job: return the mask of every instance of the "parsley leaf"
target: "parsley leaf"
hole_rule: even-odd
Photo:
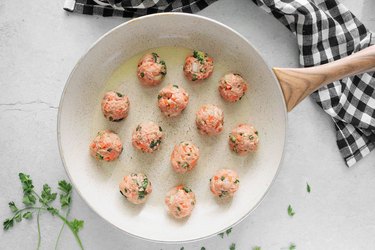
[[[36,202],[36,197],[35,197],[33,188],[34,188],[32,181],[29,175],[27,175],[23,173],[19,173],[19,178],[21,182],[24,195],[22,202],[27,206],[30,206],[35,204]]]
[[[14,224],[14,220],[10,218],[6,219],[3,223],[3,228],[4,230],[8,230],[12,227],[13,227]]]
[[[290,243],[289,250],[295,250],[296,249],[296,245],[294,243]]]
[[[257,246],[255,246],[251,249],[254,250],[261,250],[261,247]]]
[[[227,236],[232,232],[232,228],[230,228],[226,230],[226,234]]]
[[[306,188],[308,193],[312,192],[311,191],[311,188],[309,184],[307,182],[306,184]]]
[[[18,211],[18,209],[13,201],[11,202],[8,203],[8,204],[11,211],[12,212],[14,213]]]
[[[289,205],[287,211],[288,211],[288,215],[292,217],[296,214],[295,213],[292,207],[290,206],[292,205]]]
[[[236,246],[236,245],[237,244],[233,243],[231,244],[229,249],[231,250],[235,250]]]
[[[183,190],[187,193],[192,192],[192,190],[191,189],[187,187],[183,187]]]
[[[71,198],[72,186],[70,183],[68,183],[64,180],[58,182],[58,189],[61,191],[60,196],[60,200],[61,208],[65,208],[70,206],[71,202]]]
[[[217,235],[220,236],[222,238],[224,238],[224,232],[220,233]]]
[[[56,199],[57,193],[52,193],[50,186],[47,184],[45,184],[44,183],[43,188],[41,195],[41,199],[39,200],[42,204],[47,205],[54,201]]]
[[[82,229],[84,225],[84,221],[75,219],[69,222],[69,223],[73,231],[77,233],[80,229]]]

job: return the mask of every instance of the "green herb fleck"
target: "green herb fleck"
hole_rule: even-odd
[[[233,243],[231,244],[229,249],[231,250],[235,250],[236,246],[236,245],[237,244]]]
[[[181,208],[177,206],[177,210],[180,211],[181,211]]]
[[[158,56],[159,58],[158,54],[153,52],[152,55],[155,63],[156,61],[157,63]]]
[[[224,238],[224,232],[220,233],[217,235],[220,236],[222,238]]]
[[[232,135],[229,135],[230,140],[234,143],[236,142],[236,137]]]
[[[139,124],[136,128],[136,131],[138,131],[142,128],[141,127]]]
[[[201,250],[206,250],[206,248],[205,247],[201,247]]]
[[[162,97],[163,96],[159,94],[157,97],[159,101]]]
[[[140,76],[143,78],[145,74],[144,73],[143,71],[142,73],[141,71]]]
[[[290,243],[289,250],[295,250],[296,249],[296,245],[294,243]]]
[[[192,190],[191,189],[187,187],[183,187],[183,190],[187,193],[192,192]]]
[[[295,213],[292,207],[290,206],[292,205],[289,205],[287,211],[289,216],[293,217],[295,214]]]
[[[105,159],[104,158],[103,156],[98,153],[96,153],[96,157],[101,160]]]
[[[178,88],[180,87],[177,85],[173,85],[173,87]]]
[[[155,141],[154,139],[150,144],[149,147],[153,149],[154,147],[158,146],[161,142],[161,140],[159,139]]]
[[[204,63],[204,59],[206,55],[204,52],[194,50],[193,53],[193,57],[195,58],[202,64]]]
[[[182,164],[182,168],[186,168],[185,169],[189,167],[189,163],[185,162]]]
[[[196,74],[192,74],[192,81],[196,81],[198,79]]]
[[[261,247],[259,246],[255,246],[251,249],[254,250],[261,250]]]
[[[223,176],[221,176],[221,181],[224,181],[225,179],[225,177]]]
[[[118,97],[123,97],[123,95],[121,93],[117,92],[116,93]]]
[[[258,135],[258,131],[255,131],[255,134]]]
[[[307,182],[306,184],[306,188],[308,193],[312,192],[311,191],[311,188],[309,184]]]
[[[161,127],[159,125],[159,131],[162,132],[163,131]]]
[[[227,236],[232,232],[232,228],[230,228],[226,230],[226,234]]]
[[[236,184],[240,182],[237,178],[236,181],[234,183]]]

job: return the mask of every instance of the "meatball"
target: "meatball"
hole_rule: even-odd
[[[233,197],[234,193],[238,190],[239,186],[239,181],[237,173],[233,170],[227,169],[222,169],[218,171],[217,171],[215,175],[210,179],[210,189],[213,194],[218,197],[222,198],[229,197]]]
[[[219,91],[222,98],[229,102],[236,102],[242,98],[245,94],[248,88],[248,86],[247,82],[243,79],[241,75],[237,74],[229,73],[222,77],[219,81]]]
[[[128,97],[123,95],[120,93],[112,91],[110,91],[105,94],[102,100],[101,105],[102,110],[104,117],[108,119],[110,121],[115,121],[113,122],[119,121],[127,117],[128,116],[129,106],[129,101]]]
[[[133,132],[132,137],[132,145],[136,148],[144,152],[151,153],[159,149],[163,135],[162,128],[153,122],[144,122],[139,124]]]
[[[159,55],[156,53],[150,53],[152,54],[147,54],[143,56],[140,60],[138,64],[137,75],[141,83],[147,86],[154,86],[159,84],[164,78],[167,73],[167,70],[166,65],[164,61],[160,59]]]
[[[174,147],[174,149],[171,155],[171,165],[175,172],[180,173],[185,173],[190,171],[195,168],[196,165],[199,158],[199,151],[198,147],[193,144],[194,143],[188,141],[184,141]]]
[[[183,218],[189,216],[194,208],[196,202],[195,197],[195,195],[190,188],[186,187],[182,185],[180,185],[171,189],[167,194],[165,199],[165,203],[167,207],[170,214],[174,217],[180,219],[178,218]]]
[[[136,174],[137,173],[132,173],[132,174],[125,176],[119,185],[120,193],[130,202],[134,204],[140,204],[146,202],[148,195],[152,193],[152,187],[151,183],[145,174],[140,173]]]
[[[99,160],[112,161],[118,158],[121,153],[123,149],[121,140],[117,134],[109,130],[102,130],[97,133],[97,135],[89,146],[91,155],[95,158]]]
[[[197,128],[201,134],[211,135],[215,135],[220,133],[223,129],[224,119],[224,115],[222,110],[216,106],[215,105],[207,104],[208,105],[204,105],[200,108],[196,114],[196,124]]]
[[[159,93],[158,96],[158,105],[162,113],[167,116],[172,117],[179,115],[186,107],[189,101],[189,96],[185,90],[177,85],[172,85],[170,84],[162,89]]]
[[[253,152],[256,151],[259,143],[259,139],[257,130],[252,126],[249,124],[241,124],[232,130],[229,136],[229,145],[231,150],[235,152],[239,155],[243,156],[249,153],[249,152]]]
[[[209,77],[210,77],[213,72],[214,67],[213,63],[213,59],[206,54],[206,53],[199,51],[195,51],[194,50],[193,55],[186,57],[185,62],[183,69],[185,75],[189,80],[194,81],[203,80]]]

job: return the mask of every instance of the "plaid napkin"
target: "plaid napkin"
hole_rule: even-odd
[[[300,63],[304,68],[327,63],[349,55],[375,43],[375,36],[344,6],[336,0],[251,0],[257,5],[276,18],[292,32],[296,35],[300,53]],[[337,144],[344,159],[349,168],[375,148],[375,72],[370,72],[333,82],[313,93],[312,97],[322,109],[332,117],[337,133]],[[208,6],[217,0],[66,0],[65,10],[92,15],[134,17],[154,13],[176,11],[194,13]]]
[[[65,0],[64,9],[68,11],[84,14],[106,16],[116,16],[132,18],[154,13],[167,12],[178,12],[195,13],[203,9],[212,3],[218,0]]]

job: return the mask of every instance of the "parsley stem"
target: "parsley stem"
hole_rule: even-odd
[[[62,216],[57,212],[56,214],[69,228],[72,232],[81,249],[84,250],[82,243],[79,237],[77,232],[75,232],[73,228],[69,222],[66,218]]]
[[[65,226],[65,223],[63,223],[59,232],[56,242],[55,246],[55,250],[57,250],[58,244],[59,241],[63,230]],[[67,210],[65,217],[66,218],[68,218],[68,216],[70,212],[70,206]]]
[[[41,208],[39,208],[37,214],[37,225],[38,235],[37,250],[41,249],[40,248],[41,242],[41,235],[40,226],[40,222],[39,217],[40,219],[40,214]]]

